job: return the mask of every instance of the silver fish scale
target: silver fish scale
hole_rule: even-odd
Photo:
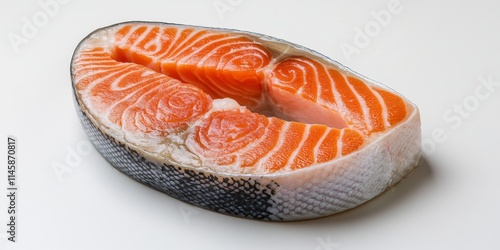
[[[78,114],[88,136],[97,149],[116,169],[141,183],[188,203],[218,212],[242,217],[269,220],[300,220],[320,217],[338,213],[357,206],[377,196],[395,184],[417,166],[421,153],[420,147],[421,143],[420,118],[418,110],[412,103],[407,104],[415,108],[406,121],[396,126],[375,141],[368,144],[363,148],[329,164],[322,164],[281,174],[273,174],[258,176],[240,176],[194,169],[189,166],[174,166],[150,161],[138,152],[99,130],[84,113],[75,88],[73,67],[71,67],[74,98]],[[339,69],[382,88],[386,87],[351,70],[319,53],[299,45],[265,35],[249,32],[216,28],[207,28],[242,35],[248,35],[257,41],[269,47],[286,46],[287,53],[306,54],[336,65]],[[72,65],[80,47],[95,34],[125,23],[121,23],[94,31],[79,44],[73,56]],[[141,23],[198,28],[205,27],[151,22],[127,22],[132,24]]]
[[[290,220],[314,218],[321,217],[344,211],[354,207],[374,197],[371,196],[365,196],[362,190],[366,184],[364,174],[357,171],[354,169],[341,169],[341,171],[322,171],[308,176],[292,187],[283,188],[279,188],[276,195],[273,198],[278,206],[271,208],[271,212],[275,210],[284,220]],[[373,187],[381,190],[376,192],[378,193],[387,187]]]
[[[274,182],[264,185],[254,178],[246,178],[218,177],[213,175],[164,164],[158,164],[149,161],[130,148],[100,131],[81,110],[77,108],[79,117],[90,140],[101,154],[113,167],[135,180],[173,197],[193,205],[226,214],[242,217],[265,220],[282,220],[278,215],[269,211],[275,205],[272,197],[275,193],[275,189],[280,185]]]
[[[264,220],[276,220],[281,221],[311,219],[325,216],[344,211],[357,206],[371,199],[386,190],[413,169],[387,165],[386,159],[391,157],[391,150],[385,147],[376,147],[359,157],[370,159],[370,163],[356,166],[349,164],[344,164],[335,168],[317,168],[311,169],[298,175],[286,175],[270,177],[256,177],[226,176],[221,173],[208,173],[183,167],[151,162],[136,151],[117,141],[112,137],[101,132],[77,105],[77,111],[84,128],[89,138],[96,148],[107,161],[118,170],[135,180],[173,197],[193,205],[217,212],[241,217]],[[400,149],[401,158],[408,162],[403,165],[416,166],[421,153],[408,150],[414,147],[418,147],[419,141],[409,140],[413,142],[396,141],[391,147]],[[355,158],[350,161],[356,163],[362,159]],[[401,127],[403,133],[407,129],[413,129]]]

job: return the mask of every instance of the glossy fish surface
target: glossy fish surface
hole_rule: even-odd
[[[295,44],[268,36],[244,31],[152,22],[126,22],[98,29],[86,37],[76,48],[70,65],[76,108],[87,134],[98,150],[115,168],[139,182],[193,205],[229,215],[266,220],[301,220],[331,215],[357,206],[373,198],[395,184],[416,166],[420,157],[420,119],[417,107],[398,93],[383,85],[367,78],[316,52]]]

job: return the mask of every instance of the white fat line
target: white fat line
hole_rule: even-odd
[[[310,129],[311,125],[307,124],[303,134],[302,133],[302,138],[300,142],[297,146],[297,148],[293,151],[288,160],[285,166],[287,166],[283,169],[281,170],[286,171],[291,171],[291,167],[297,157],[305,142],[308,138],[310,133]]]
[[[78,59],[97,58],[108,58],[105,56],[107,56],[111,55],[109,51],[107,50],[95,50],[85,49],[87,50],[83,50],[79,51],[79,53],[76,57],[78,61]]]
[[[187,30],[183,28],[172,28],[175,29],[175,35],[173,38],[169,37],[170,40],[168,46],[163,53],[164,54],[156,55],[156,58],[160,59],[165,57],[174,51],[177,47],[175,45],[180,38],[184,30]],[[160,37],[162,36],[164,31],[167,30],[168,30],[168,28],[164,28],[163,28],[161,33],[160,31]],[[193,33],[192,31],[190,35],[186,39],[188,39]],[[186,40],[185,40],[180,44],[182,44],[186,42]],[[163,47],[163,45],[165,43],[161,43]]]
[[[315,75],[316,81],[320,84],[315,84],[317,85],[316,96],[315,100],[317,101],[321,99],[320,98],[323,88],[322,89],[323,85],[324,84],[320,83],[319,72],[317,69],[317,68],[314,67],[315,71]],[[326,72],[325,72],[326,74],[328,73]]]
[[[343,142],[342,144],[343,139],[342,141],[344,135],[344,131],[346,130],[342,129],[340,131],[339,137],[337,141],[337,153],[335,158],[341,157],[343,156],[342,154]]]
[[[108,69],[96,71],[92,71],[89,73],[80,77],[74,79],[75,83],[79,82],[85,78],[95,75],[108,72],[110,73],[103,77],[97,79],[88,84],[85,89],[85,95],[87,95],[91,89],[93,89],[96,85],[101,83],[106,80],[107,80],[112,77],[123,72],[127,72],[129,68],[133,67],[133,65],[116,65],[114,70],[110,72],[110,70]]]
[[[187,60],[194,55],[205,48],[205,47],[210,45],[214,43],[226,40],[232,39],[235,37],[225,37],[214,40],[213,40],[208,43],[205,44],[184,57],[178,60],[177,65],[178,68],[182,61]],[[224,96],[228,92],[224,90],[226,89],[219,89],[217,85],[215,84],[205,84],[205,86],[220,96]],[[204,82],[200,80],[204,79],[198,74],[198,71],[194,71],[196,72],[192,72],[200,81],[200,82],[204,83]],[[198,68],[202,68],[203,64],[200,62],[198,62]],[[179,70],[177,70],[178,73],[181,78],[184,78],[182,74],[181,74]],[[214,35],[212,34],[208,34],[203,36],[205,37],[209,37],[208,35]],[[216,81],[212,81],[212,83],[218,82]],[[229,46],[226,44],[222,45],[225,46]],[[217,49],[221,47],[222,46],[218,46]],[[232,43],[228,45],[232,45],[234,43]],[[174,54],[173,57],[175,56]]]
[[[346,106],[342,99],[342,98],[337,90],[336,85],[336,83],[330,74],[330,73],[326,67],[322,65],[320,65],[324,68],[327,75],[330,80],[331,91],[333,95],[335,104],[336,105],[338,110],[337,111],[342,114],[342,118],[345,119],[348,113],[349,113]],[[324,103],[328,103],[328,102],[322,99],[321,99]]]
[[[259,55],[259,57],[262,58],[261,54],[266,54],[265,51],[258,47],[252,45],[256,45],[256,44],[250,41],[235,41],[231,43],[224,44],[216,48],[218,49],[235,44],[239,45],[239,47],[235,49],[232,49],[227,53],[221,56],[221,60],[220,61],[225,58],[236,52],[243,51],[250,51],[248,52],[254,51],[263,52],[261,53],[253,53],[252,55],[260,54]],[[245,53],[247,54],[240,55],[237,57],[231,57],[234,58],[238,58],[242,56],[246,56],[250,54],[251,53]],[[221,66],[219,62],[218,67],[218,68]],[[213,53],[217,51],[214,51],[210,53]],[[236,37],[232,37],[230,38],[234,38]]]
[[[373,89],[371,86],[367,86],[374,95],[375,95],[382,107],[382,116],[384,123],[384,127],[386,128],[391,126],[388,120],[388,113],[387,106],[384,100],[378,92],[374,90]]]
[[[126,45],[126,43],[129,39],[132,34],[138,29],[144,26],[131,26],[131,28],[128,33],[124,35],[121,41],[118,45],[118,47],[122,47]]]
[[[222,70],[226,64],[234,60],[249,56],[249,54],[242,55],[236,56],[231,57],[229,61],[225,61],[224,59],[232,54],[236,52],[248,50],[255,50],[255,47],[244,47],[245,44],[254,44],[249,42],[238,42],[234,43],[227,43],[220,46],[205,55],[197,64],[200,69],[206,60],[208,60],[212,55],[216,54],[219,49],[230,46],[235,45],[233,44],[244,45],[236,49],[232,49],[229,53],[225,54],[221,57],[219,59],[217,63],[216,70]],[[241,94],[243,88],[235,86],[231,84],[224,85],[224,88],[221,90],[217,84],[218,83],[217,79],[212,79],[211,76],[207,75],[206,78],[210,79],[211,83],[217,88],[217,93],[221,91],[224,93]],[[263,63],[262,57],[260,53],[253,53],[252,56],[260,58],[261,63],[258,67],[257,70],[262,67]],[[196,71],[196,76],[201,79]],[[212,88],[213,90],[212,86],[208,86]],[[232,90],[234,91],[227,91]]]
[[[294,81],[297,77],[297,75],[296,70],[294,70],[290,72],[292,73],[293,77],[291,80],[287,81],[282,81],[281,79],[277,79],[277,81],[273,81],[274,83],[274,85],[285,87],[291,88],[288,84]],[[280,71],[280,69],[279,75],[286,75]],[[300,68],[300,70],[304,71],[303,68],[297,67],[295,68]],[[273,71],[271,72],[274,72],[274,68]],[[272,77],[275,78],[276,80],[276,77]],[[287,72],[287,73],[291,73],[289,72]],[[276,66],[278,66],[277,64]]]
[[[193,143],[189,145],[185,145],[189,148],[190,145],[196,145],[196,148],[201,149],[197,152],[201,151],[205,151],[202,146],[207,146],[209,149],[210,141],[208,134],[206,139],[204,136],[200,136],[199,139],[200,143],[196,143],[194,138],[197,134],[201,134],[200,132],[196,133],[196,129],[199,128],[201,131],[203,123],[207,122],[208,120],[211,124],[213,120],[209,117],[215,112],[221,111],[214,108],[216,107],[212,106],[200,119],[198,119],[191,123],[190,127],[184,132],[188,134],[187,139],[188,139],[194,142]]]
[[[261,53],[251,53],[253,54],[248,53],[241,55],[236,56],[232,55],[234,54],[241,51],[249,51],[247,52],[257,51],[261,52],[263,50],[257,50],[257,48],[253,47],[245,46],[248,45],[252,45],[254,44],[250,42],[246,42],[236,41],[237,42],[223,44],[210,52],[199,61],[204,61],[214,54],[219,50],[225,47],[235,45],[235,44],[240,45],[237,49],[232,49],[227,53],[221,56],[217,64],[216,70],[217,69],[223,69],[225,65],[234,60],[237,59],[244,57],[252,56],[257,57],[261,59],[261,63],[261,64],[257,67],[262,68],[263,64],[262,63],[263,62]],[[226,57],[230,57],[228,61],[225,61]]]
[[[332,129],[330,128],[326,128],[322,136],[318,141],[316,144],[316,145],[313,150],[314,151],[314,155],[315,163],[317,162],[317,157],[319,152],[319,148],[322,144],[323,142],[326,138],[329,133]]]
[[[275,59],[273,55],[273,63],[277,64],[278,63],[285,59],[290,58],[290,55],[288,51],[291,50],[291,46],[285,46],[285,50],[281,52],[280,53]],[[264,44],[261,44],[261,45],[265,47]],[[293,52],[294,51],[290,52],[293,53]]]
[[[244,55],[240,55],[231,57],[228,61],[224,61],[226,57],[230,56],[227,54],[220,58],[216,68],[218,70],[223,70],[225,65],[230,63],[234,60],[236,60],[240,59],[244,57],[248,57],[250,55],[248,54]],[[254,58],[258,58],[260,61],[260,65],[258,65],[254,72],[257,77],[257,73],[261,68],[262,70],[264,60],[262,56],[258,53],[251,54]],[[227,85],[226,89],[229,88],[236,90],[238,90],[245,89],[240,87],[232,85]],[[231,53],[238,52],[238,51],[247,50],[247,48],[239,48],[241,49],[236,49],[231,51]],[[261,82],[261,87],[264,88],[263,84]],[[238,68],[243,70],[243,67]],[[241,79],[244,80],[246,79]]]
[[[91,65],[86,67],[97,67],[101,65],[109,66],[109,63],[117,63],[117,61],[109,57],[99,57],[101,58],[97,58],[90,60],[83,60],[85,59],[78,60],[73,62],[74,67],[79,66],[84,67],[82,66]]]
[[[316,81],[315,83],[309,83],[317,86],[316,95],[316,100],[319,100],[321,94],[322,88],[322,84],[320,83],[318,70],[316,68],[314,64],[307,60],[299,59],[300,61],[309,65],[313,69]],[[305,84],[303,85],[306,85],[308,81],[304,80]],[[304,78],[307,79],[306,75]],[[302,92],[303,91],[299,92],[302,93]],[[305,75],[307,74],[303,74]]]
[[[132,92],[128,94],[123,98],[120,100],[115,101],[112,105],[109,106],[105,113],[105,116],[108,117],[110,116],[112,110],[117,106],[126,101],[131,99],[133,96],[142,91],[147,87],[153,84],[155,84],[154,77],[153,79],[149,79],[147,80],[151,82],[147,82],[142,84],[143,86]]]
[[[73,65],[83,67],[85,67],[85,69],[102,67],[105,66],[109,67],[110,66],[115,66],[113,65],[109,65],[112,63],[116,63],[116,61],[111,59],[104,59],[100,60],[84,61],[82,61],[74,62]]]
[[[226,92],[224,92],[224,90],[219,89],[217,85],[215,84],[217,80],[214,81],[210,76],[211,75],[207,75],[206,77],[210,82],[207,83],[206,79],[200,77],[200,76],[197,71],[193,72],[190,72],[194,74],[198,81],[194,83],[185,81],[185,74],[184,74],[178,70],[179,64],[177,64],[177,74],[179,75],[179,79],[178,80],[186,84],[188,84],[194,86],[198,88],[197,84],[204,86],[211,93],[205,93],[211,95],[214,93],[218,96],[212,98],[222,97],[226,97]]]
[[[83,62],[76,64],[75,64],[73,68],[76,70],[88,70],[105,68],[107,69],[115,67],[121,67],[127,64],[123,63],[123,64],[120,63],[119,65],[116,61],[112,60],[108,60],[110,61],[102,61],[98,63],[94,62]]]
[[[94,98],[90,92],[94,88],[99,84],[113,77],[118,74],[120,74],[125,71],[126,72],[128,67],[123,67],[123,68],[104,77],[97,79],[99,80],[94,81],[87,85],[85,89],[81,92],[81,99],[84,100],[85,105],[87,106],[89,110],[95,110],[99,108],[94,107],[94,105],[92,101],[85,101],[86,100],[90,100],[94,99]]]
[[[137,83],[127,84],[126,86],[120,87],[118,86],[122,81],[124,78],[128,77],[133,74],[136,74],[141,73],[140,71],[136,70],[132,70],[118,76],[111,84],[110,87],[111,90],[116,91],[120,91],[128,89],[140,84],[146,81],[151,80],[151,78],[147,78],[143,78],[139,81],[135,82]],[[158,76],[152,78],[153,79],[161,79],[162,77],[158,75]]]
[[[90,62],[101,61],[109,60],[112,61],[116,61],[112,59],[107,55],[93,55],[91,56],[81,56],[77,58],[73,61],[73,64],[84,63],[82,62],[87,62],[88,59],[93,60]]]
[[[199,69],[203,68],[203,63],[207,60],[221,48],[235,44],[233,43],[226,43],[214,49],[205,55],[204,56],[204,57],[200,59],[197,64],[197,68]],[[179,60],[179,63],[180,61],[189,59],[192,55],[203,49],[204,47],[209,45],[215,42],[226,40],[228,40],[225,38],[221,39],[210,42],[206,44],[202,47],[183,58]],[[210,79],[213,84],[209,85],[206,86],[211,89],[215,92],[219,94],[218,92],[222,90],[217,89],[217,91],[213,90],[212,86],[210,85],[216,85],[216,81],[212,81],[214,80]],[[194,71],[196,72],[192,72],[200,81],[201,83],[203,78],[199,75],[198,71]],[[208,75],[207,78],[209,78]],[[217,68],[218,70],[218,65]]]
[[[277,145],[271,150],[268,153],[261,157],[261,159],[256,163],[257,167],[256,172],[261,173],[263,173],[267,171],[264,167],[264,163],[278,151],[279,151],[285,142],[284,137],[285,137],[291,123],[285,122],[282,128],[278,137],[278,145]]]
[[[218,85],[214,84],[218,82],[217,80],[213,80],[210,75],[207,75],[206,78],[212,82],[207,83],[204,78],[200,78],[198,74],[196,74],[196,77],[198,77],[199,83],[204,86],[205,86],[205,88],[210,90],[212,92],[208,95],[210,95],[214,92],[217,96],[211,98],[218,98],[216,97],[223,98],[227,97],[227,91],[226,91],[222,89],[218,88]],[[196,86],[195,84],[186,82],[186,84]],[[180,79],[182,82],[183,75],[181,74],[178,75],[182,78]]]
[[[81,69],[78,69],[74,71],[73,75],[81,75],[74,78],[74,82],[77,82],[84,78],[93,76],[94,75],[105,73],[107,72],[112,73],[116,72],[116,71],[121,69],[126,65],[122,65],[118,68],[117,65],[107,65],[105,66],[92,66]]]
[[[306,78],[304,73],[305,71],[303,66],[295,66],[296,70],[290,71],[292,72],[287,72],[293,76],[291,80],[287,81],[283,81],[276,76],[275,77],[271,77],[270,80],[273,81],[269,84],[276,86],[281,87],[287,90],[290,90],[295,91],[294,95],[298,95],[299,96],[301,95],[303,86],[302,86],[297,89],[291,86],[290,85],[289,83],[293,82],[297,77],[297,71],[300,70],[303,72],[302,77],[302,82],[306,82]],[[283,73],[279,73],[280,75],[284,75]]]
[[[107,54],[110,52],[101,47],[98,48],[103,50],[98,50],[95,48],[91,48],[79,49],[78,52],[77,57],[80,58],[85,58],[91,55],[94,56],[102,56],[102,54]]]
[[[301,70],[303,74],[302,73],[302,78],[303,78],[301,82],[303,83],[296,91],[295,95],[299,95],[300,97],[304,91],[304,85],[307,84],[307,79],[306,74],[307,76],[307,71],[305,67],[302,65],[299,64],[294,67],[297,68]],[[294,80],[297,76],[297,75],[296,73],[294,76]]]
[[[244,45],[240,46],[236,49],[232,49],[227,53],[221,56],[220,58],[223,58],[234,53],[235,52],[243,50],[248,50],[252,48],[253,47],[244,47],[245,44],[246,45],[251,45],[252,43],[244,41],[235,40],[234,41],[235,37],[227,36],[226,37],[218,38],[217,40],[213,40],[208,43],[204,44],[204,46],[207,46],[217,42],[222,42],[228,40],[234,40],[232,41],[223,43],[219,45],[204,55],[204,57],[200,59],[200,61],[204,61],[206,60],[213,55],[223,48],[230,46],[237,45]],[[201,50],[205,47],[202,47],[197,50]],[[197,53],[193,53],[191,54],[195,54]]]
[[[117,65],[96,65],[88,64],[88,66],[82,67],[78,67],[81,65],[75,65],[75,70],[74,68],[73,74],[75,77],[73,80],[75,83],[86,77],[87,77],[105,72],[109,72],[109,71],[114,69],[118,69]],[[125,65],[120,65],[119,68],[123,67]]]
[[[215,35],[212,33],[206,33],[202,35],[196,39],[192,41],[190,41],[191,38],[204,31],[202,30],[193,30],[182,42],[174,47],[172,53],[169,57],[171,58],[175,58],[176,57],[185,51],[188,50],[192,49],[193,44],[194,44],[201,40],[210,36]],[[174,43],[172,43],[173,47]]]
[[[142,121],[143,116],[138,113],[135,113],[133,117],[135,127],[139,129],[141,131],[147,131],[147,129],[145,129],[145,127],[144,122],[140,122],[141,119]]]
[[[179,60],[178,62],[181,62],[187,60],[192,57],[192,56],[197,54],[201,51],[205,49],[207,47],[215,43],[222,42],[226,40],[231,40],[235,38],[228,36],[225,37],[219,38],[215,40],[212,40],[207,43],[206,43],[194,50],[193,50],[187,55],[180,59]],[[206,37],[215,36],[215,34],[207,34]],[[216,49],[220,47],[219,45]],[[200,38],[199,40],[201,40]]]
[[[268,131],[267,127],[266,127],[262,136],[257,140],[255,140],[248,144],[243,148],[238,151],[237,160],[237,162],[240,166],[241,164],[241,155],[245,155],[248,151],[252,150],[256,147],[259,147],[262,143],[266,137],[266,135],[269,133],[265,133]],[[252,168],[256,166],[254,165],[255,166],[250,166],[246,168]],[[268,127],[271,122],[270,120],[268,125]],[[258,165],[259,161],[259,159],[256,164]],[[262,126],[262,124],[259,125]]]
[[[206,113],[202,118],[198,119],[191,123],[189,124],[188,122],[188,127],[186,130],[182,131],[177,134],[171,134],[166,136],[169,138],[173,138],[172,141],[176,141],[178,145],[182,145],[191,153],[197,156],[205,162],[206,161],[206,157],[205,157],[200,153],[198,153],[203,151],[199,144],[198,144],[194,138],[196,135],[195,131],[197,127],[201,126],[202,122],[207,118]],[[210,109],[207,113],[211,113]]]
[[[372,130],[373,128],[373,123],[370,116],[370,109],[366,103],[366,102],[350,83],[347,77],[342,75],[345,81],[347,86],[349,87],[356,97],[360,104],[363,111],[364,119],[366,125],[368,130]]]
[[[150,52],[154,58],[154,60],[157,60],[158,58],[156,54],[162,49],[162,41],[161,43],[162,32],[161,34],[162,29],[160,28],[158,28],[158,32],[157,32],[155,37],[145,44],[144,47],[146,49],[150,49],[153,45],[155,48],[155,50]],[[151,31],[150,32],[151,34]]]
[[[135,39],[135,40],[130,48],[132,49],[136,49],[138,44],[142,42],[145,38],[150,33],[153,28],[152,26],[143,26],[141,27],[146,27],[146,30],[141,33],[137,39]]]
[[[143,101],[144,101],[145,97],[146,96],[151,93],[159,89],[161,90],[162,87],[165,87],[164,84],[161,84],[154,87],[142,94],[142,96],[141,96],[135,100],[135,102],[129,105],[128,106],[123,112],[122,114],[121,121],[122,126],[127,123],[126,122],[125,118],[128,114],[130,109],[137,107],[141,107],[141,105],[136,105],[139,103]],[[145,110],[143,106],[141,110]],[[109,119],[109,115],[105,118]]]
[[[72,62],[73,66],[74,65],[91,62],[96,62],[111,61],[115,61],[109,56],[111,55],[81,55],[79,56],[74,58],[74,59]]]

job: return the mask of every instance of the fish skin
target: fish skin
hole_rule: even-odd
[[[350,209],[368,201],[391,187],[409,173],[417,164],[421,156],[420,143],[420,120],[418,109],[406,100],[413,109],[406,119],[359,150],[342,157],[335,159],[334,163],[328,162],[289,172],[251,175],[239,173],[226,173],[203,168],[199,169],[188,166],[175,166],[159,161],[157,157],[148,153],[134,145],[129,145],[119,136],[96,126],[97,122],[82,103],[73,84],[75,104],[80,119],[87,134],[100,153],[117,169],[137,181],[185,202],[217,212],[241,217],[266,220],[280,220],[284,221],[310,219],[330,215]],[[385,86],[367,78],[318,53],[292,43],[255,33],[230,30],[281,43],[285,43],[335,65],[346,72],[383,89],[396,93]],[[130,24],[162,24],[145,22],[126,22]],[[75,52],[74,58],[81,44],[97,30],[84,39]],[[227,29],[209,28],[226,32]],[[99,29],[104,30],[122,23]],[[72,62],[71,73],[73,79],[73,64]]]

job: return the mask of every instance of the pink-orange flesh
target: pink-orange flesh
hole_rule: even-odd
[[[333,160],[359,150],[373,133],[385,131],[406,119],[407,112],[404,100],[396,94],[384,89],[368,84],[356,77],[342,72],[335,67],[304,56],[289,56],[277,61],[273,60],[271,53],[264,45],[244,35],[210,30],[156,25],[126,24],[116,30],[111,47],[98,47],[83,49],[76,56],[73,64],[74,84],[83,101],[94,114],[104,115],[112,123],[131,133],[145,133],[162,137],[174,133],[181,133],[191,127],[192,131],[186,138],[188,148],[208,162],[218,165],[235,165],[243,168],[259,167],[270,173],[285,169],[294,170]],[[212,110],[213,99],[230,97],[247,108]],[[289,121],[252,112],[267,105],[295,121]]]

